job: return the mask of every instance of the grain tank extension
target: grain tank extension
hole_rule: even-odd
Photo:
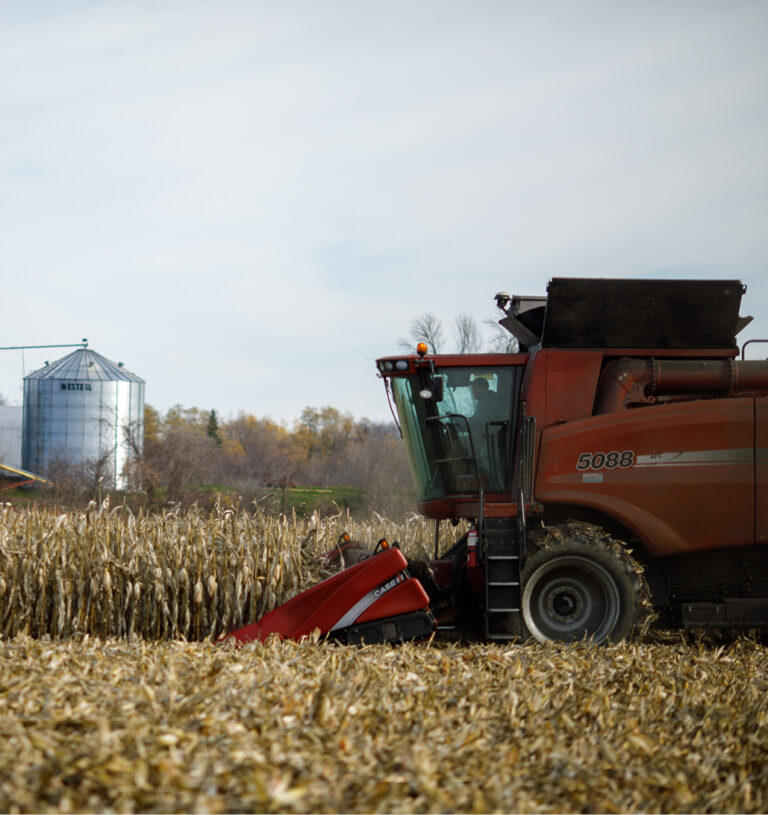
[[[738,281],[678,281],[555,278],[542,297],[497,296],[504,326],[519,338],[519,354],[429,355],[423,347],[414,355],[386,357],[376,362],[397,410],[422,513],[436,520],[436,551],[430,575],[421,577],[438,628],[471,631],[488,639],[514,639],[615,641],[631,635],[653,610],[662,625],[695,628],[768,627],[768,361],[741,360],[735,336],[752,319],[738,316],[745,287]],[[439,522],[469,519],[470,531],[440,551]]]

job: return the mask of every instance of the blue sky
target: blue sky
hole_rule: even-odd
[[[176,403],[216,410],[225,419],[241,411],[291,423],[306,405],[332,405],[359,418],[388,419],[385,395],[374,369],[374,358],[395,351],[413,316],[428,310],[449,322],[461,311],[483,320],[497,316],[492,296],[498,291],[540,295],[553,276],[741,278],[748,286],[743,311],[757,317],[741,338],[768,337],[768,4],[761,2],[546,2],[419,0],[292,2],[243,1],[91,2],[0,0],[0,264],[3,282],[1,346],[80,341],[147,379],[147,401],[163,411]],[[0,393],[20,404],[22,376],[66,351],[0,352]]]

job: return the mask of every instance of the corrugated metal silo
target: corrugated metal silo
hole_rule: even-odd
[[[17,406],[10,406],[0,405],[0,463],[18,468],[22,466],[21,450],[22,446],[22,408]]]
[[[144,408],[144,380],[129,371],[120,363],[116,364],[90,349],[82,348],[24,377],[22,464],[24,469],[43,474],[48,473],[52,462],[59,461],[68,464],[102,461],[107,481],[119,489],[127,487],[124,469],[131,453],[123,428],[128,427],[139,448],[143,448]]]

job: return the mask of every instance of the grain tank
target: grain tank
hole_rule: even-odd
[[[144,380],[126,369],[121,363],[115,363],[85,346],[25,376],[24,383],[22,455],[24,469],[39,473],[49,473],[56,462],[66,467],[98,463],[100,471],[105,477],[105,487],[126,488],[127,482],[124,470],[131,451],[126,436],[127,429],[140,450],[143,442],[144,402]]]

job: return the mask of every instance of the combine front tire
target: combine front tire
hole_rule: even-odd
[[[546,543],[528,558],[522,573],[523,590],[522,601],[523,619],[528,632],[540,642],[555,641],[571,642],[586,639],[596,643],[617,642],[630,636],[639,625],[645,611],[646,587],[629,554],[623,546],[592,527],[583,530],[576,526],[567,525],[558,529],[555,539]]]

